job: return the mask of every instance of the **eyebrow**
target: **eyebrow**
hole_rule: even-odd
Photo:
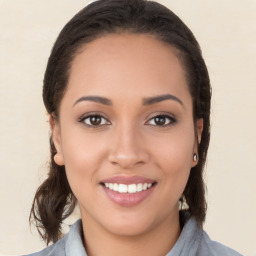
[[[183,106],[184,106],[183,102],[180,99],[173,95],[169,94],[164,94],[166,95],[161,95],[152,97],[144,98],[143,101],[143,106],[155,104],[166,100],[173,100],[179,103]],[[75,101],[77,102],[75,102],[73,105],[74,106],[80,102],[85,101],[90,101],[103,104],[108,106],[112,105],[112,101],[109,99],[104,97],[98,96],[84,96]]]
[[[76,101],[73,105],[74,106],[80,102],[85,101],[90,101],[103,104],[106,105],[112,105],[112,101],[104,97],[98,96],[84,96],[82,97],[77,100]]]
[[[161,102],[167,100],[173,100],[179,103],[183,106],[184,106],[183,102],[177,97],[173,95],[169,94],[164,94],[166,95],[162,95],[146,98],[143,99],[143,105],[149,105]]]

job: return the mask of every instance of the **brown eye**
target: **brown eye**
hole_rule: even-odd
[[[101,117],[97,116],[93,116],[89,118],[91,126],[92,125],[100,125],[101,123]]]
[[[159,126],[165,125],[166,121],[166,117],[162,116],[157,116],[159,117],[155,117],[154,120],[156,125],[161,125]]]
[[[176,119],[174,117],[166,115],[158,115],[150,119],[147,123],[148,125],[157,126],[163,127],[166,126],[176,123]]]
[[[80,121],[85,123],[88,126],[92,126],[90,127],[96,126],[94,127],[108,124],[110,123],[102,116],[100,115],[91,115],[81,119]]]

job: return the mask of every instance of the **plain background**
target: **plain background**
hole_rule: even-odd
[[[200,43],[210,75],[213,89],[212,114],[212,134],[206,170],[206,180],[208,187],[208,213],[205,228],[211,238],[227,245],[248,256],[256,256],[256,223],[255,219],[256,205],[255,195],[256,169],[255,165],[256,141],[256,99],[256,0],[237,1],[233,0],[158,0],[177,14],[191,29]],[[38,186],[46,176],[47,170],[49,129],[41,95],[43,75],[51,48],[59,32],[69,19],[88,3],[88,1],[76,0],[0,0],[0,113],[1,117],[0,128],[0,158],[1,174],[0,185],[1,189],[0,200],[0,255],[19,255],[39,250],[45,246],[35,231],[29,228],[28,218],[32,200]],[[75,215],[66,222],[71,223],[79,216]]]

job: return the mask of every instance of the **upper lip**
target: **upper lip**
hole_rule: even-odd
[[[100,183],[109,183],[126,184],[126,185],[133,184],[146,183],[151,184],[157,182],[151,179],[140,176],[112,176],[114,177],[107,178],[101,181]]]

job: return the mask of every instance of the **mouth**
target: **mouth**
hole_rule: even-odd
[[[109,199],[113,202],[121,206],[131,207],[136,205],[140,203],[150,196],[154,190],[158,182],[146,178],[137,176],[130,177],[118,176],[113,177],[100,182],[100,184]]]
[[[157,183],[155,182],[151,183],[144,183],[132,184],[126,185],[128,184],[109,183],[100,183],[103,185],[108,189],[119,193],[127,193],[131,194],[141,192],[146,190],[149,189]]]

